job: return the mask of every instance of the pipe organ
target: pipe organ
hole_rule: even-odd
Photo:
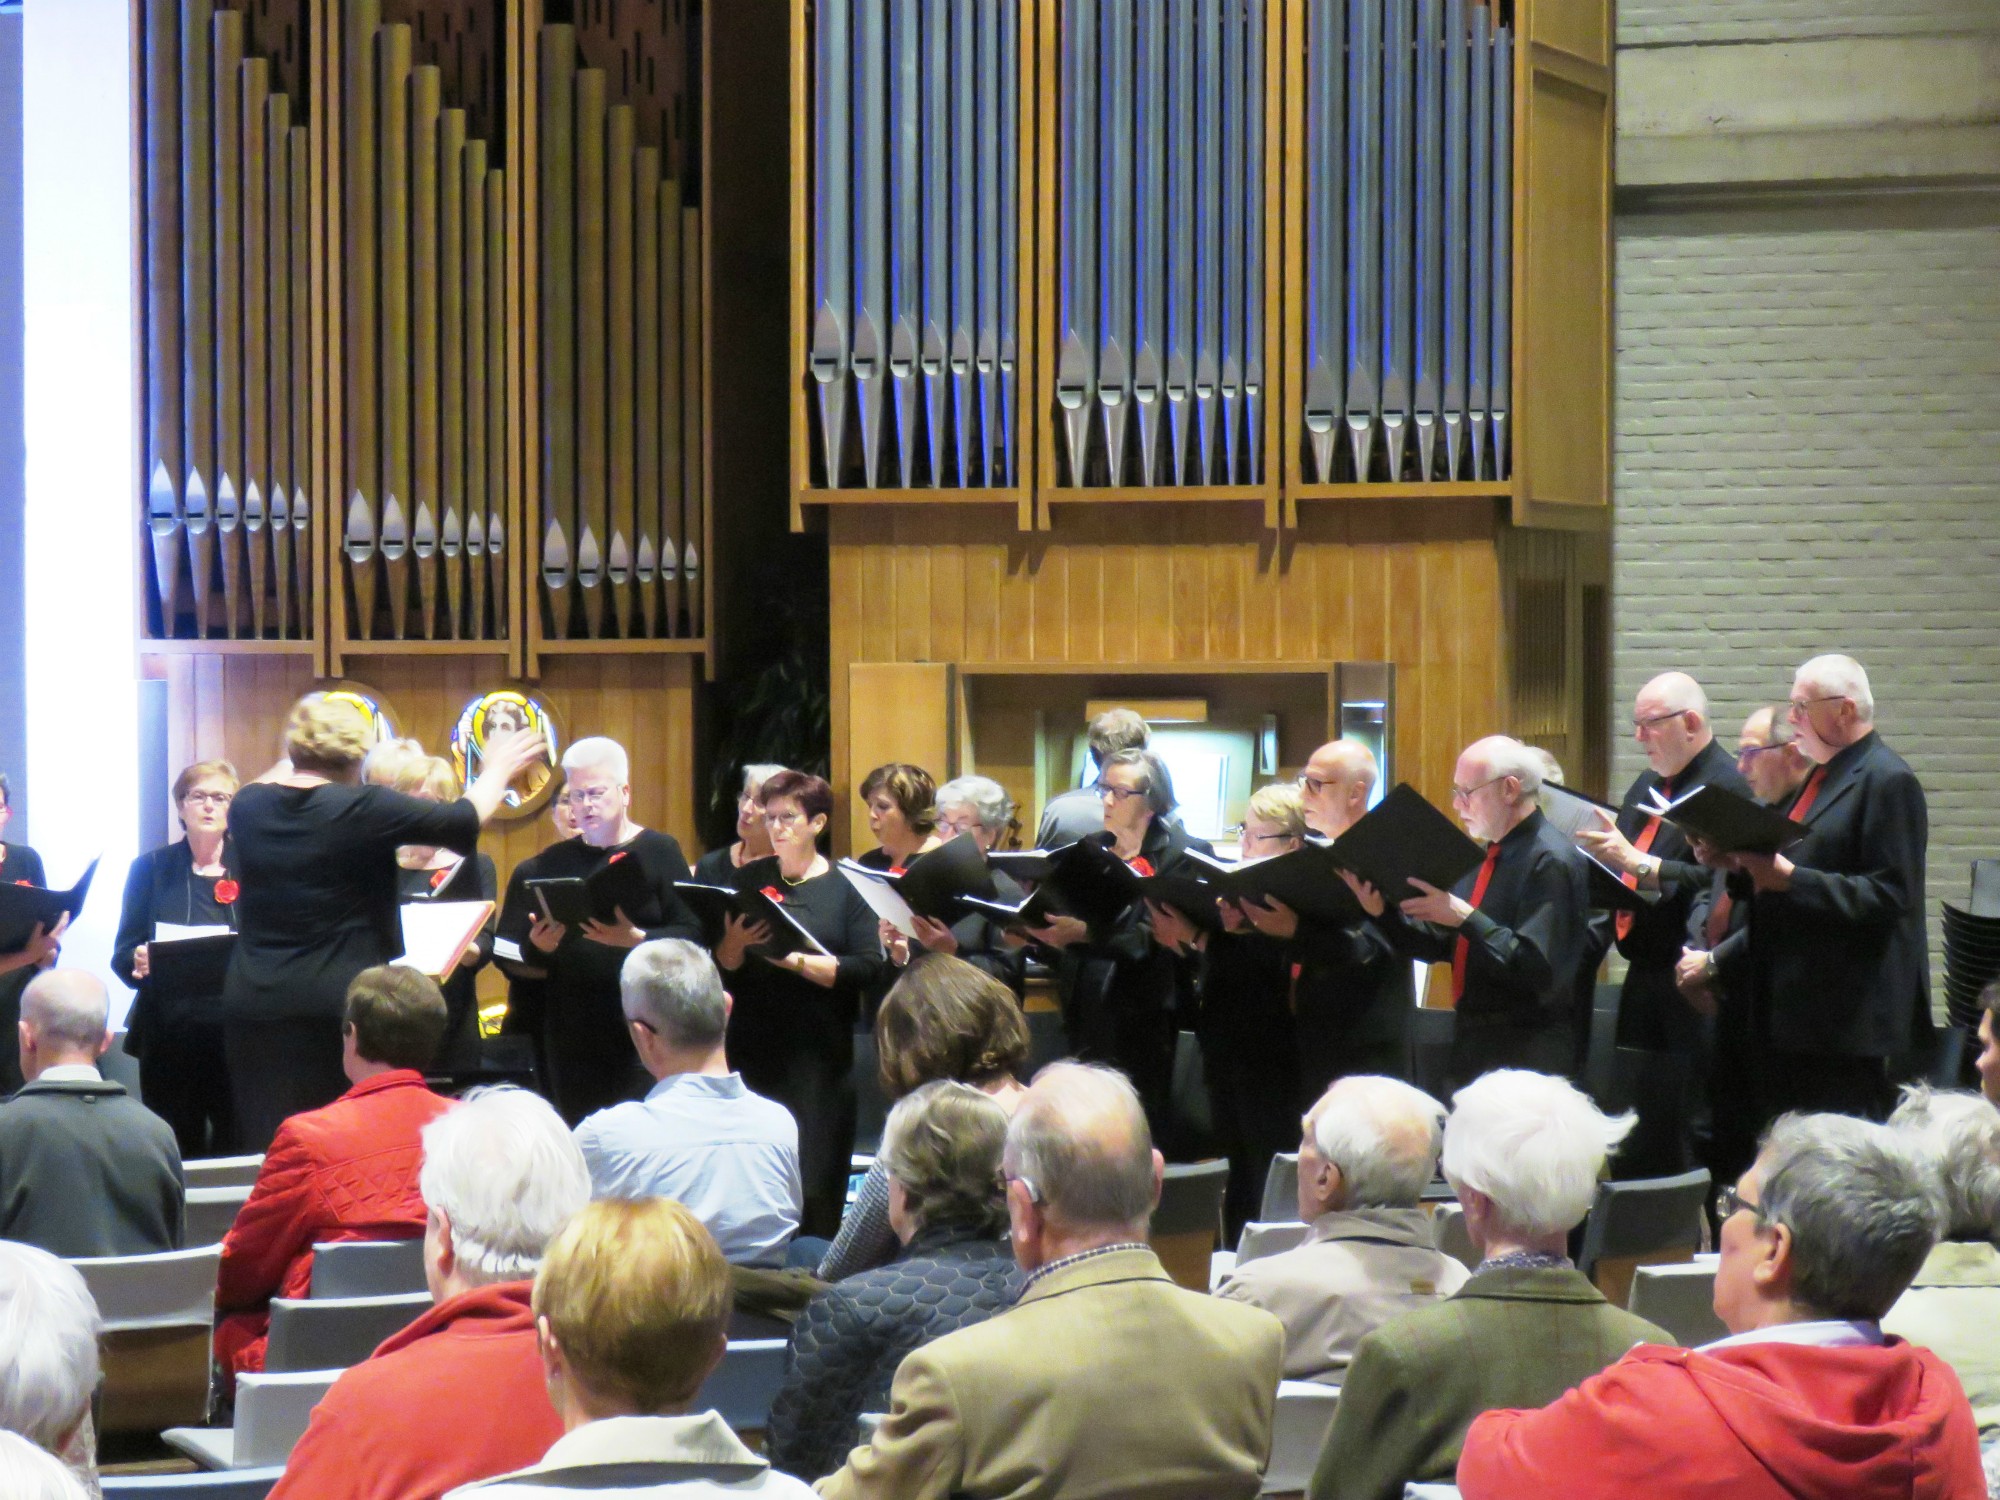
[[[329,672],[346,652],[502,655],[517,674],[573,647],[706,655],[708,643],[704,233],[700,176],[704,61],[698,0],[134,0],[143,92],[141,111],[144,473],[138,479],[148,562],[141,584],[150,639],[310,655]]]
[[[1015,501],[1024,528],[1048,529],[1056,507],[1081,501],[1260,500],[1267,528],[1290,529],[1301,502],[1373,496],[1505,500],[1523,525],[1602,511],[1608,484],[1608,395],[1559,367],[1560,351],[1608,341],[1609,68],[1605,8],[1540,0],[862,0],[794,0],[794,521],[801,506],[866,503],[912,487],[948,499]],[[1522,239],[1541,202],[1558,232]]]

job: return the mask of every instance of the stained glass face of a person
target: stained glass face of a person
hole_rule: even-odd
[[[491,743],[528,726],[528,716],[519,705],[507,700],[501,700],[489,706],[485,715],[483,735],[487,743]]]
[[[210,776],[199,779],[178,803],[179,816],[187,832],[193,835],[210,835],[220,833],[226,829],[229,808],[237,789],[236,783],[227,777]]]
[[[629,803],[629,789],[608,767],[584,766],[570,771],[567,784],[571,813],[580,834],[593,846],[602,846],[614,840],[622,825]]]

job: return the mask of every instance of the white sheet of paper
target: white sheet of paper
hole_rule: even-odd
[[[405,953],[397,962],[415,968],[434,977],[442,974],[469,934],[484,922],[492,904],[481,901],[459,902],[421,902],[405,903],[400,909]]]
[[[232,930],[225,924],[196,924],[192,925],[157,922],[152,942],[170,942],[190,940],[227,934]]]
[[[1595,803],[1572,793],[1560,785],[1545,782],[1541,789],[1541,806],[1545,819],[1572,839],[1581,831],[1601,831],[1605,826],[1601,811]]]
[[[525,961],[519,944],[511,940],[496,936],[494,940],[493,949],[495,956],[510,962],[521,963]]]
[[[916,938],[915,915],[907,902],[891,886],[846,867],[844,861],[840,871],[874,912],[904,936],[912,939]]]

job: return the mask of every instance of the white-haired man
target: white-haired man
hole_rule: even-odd
[[[1732,1500],[1785,1500],[1808,1495],[1864,1500],[1984,1495],[1977,1429],[1964,1391],[1939,1355],[1884,1334],[1879,1321],[1910,1282],[1937,1238],[1943,1209],[1935,1171],[1896,1131],[1851,1116],[1785,1116],[1773,1127],[1749,1173],[1718,1195],[1722,1226],[1713,1306],[1730,1335],[1695,1350],[1639,1348],[1541,1410],[1494,1410],[1473,1423],[1456,1476],[1467,1500],[1554,1493],[1571,1500],[1728,1496]]]
[[[97,1494],[95,1438],[90,1410],[100,1379],[99,1338],[101,1323],[96,1304],[78,1272],[41,1248],[0,1240],[0,1427],[19,1434],[57,1457],[81,1479],[91,1494]]]
[[[1608,1304],[1567,1258],[1567,1236],[1589,1210],[1606,1158],[1634,1124],[1631,1115],[1611,1119],[1564,1079],[1518,1070],[1490,1072],[1458,1092],[1444,1134],[1442,1170],[1459,1197],[1480,1264],[1453,1297],[1389,1322],[1361,1342],[1345,1380],[1334,1423],[1308,1492],[1311,1500],[1400,1500],[1407,1482],[1451,1480],[1468,1426],[1486,1409],[1544,1404],[1642,1342],[1672,1343],[1665,1331]]]
[[[1673,1054],[1686,1059],[1690,1082],[1699,1085],[1710,1040],[1707,1019],[1681,995],[1674,979],[1692,904],[1708,884],[1709,872],[1696,859],[1685,834],[1650,811],[1656,798],[1672,799],[1711,785],[1747,798],[1752,789],[1712,730],[1706,693],[1691,675],[1673,670],[1654,677],[1639,690],[1633,705],[1632,732],[1648,763],[1627,789],[1614,826],[1579,833],[1579,843],[1609,866],[1624,873],[1628,884],[1660,893],[1658,901],[1642,910],[1608,913],[1610,933],[1628,965],[1620,998],[1618,1045]]]
[[[589,1198],[589,1174],[568,1130],[549,1104],[522,1089],[481,1089],[424,1128],[420,1185],[427,1214],[423,1257],[434,1308],[338,1379],[316,1408],[272,1500],[432,1500],[464,1484],[532,1464],[564,1430],[545,1389],[530,1298],[532,1281],[548,1244]]]
[[[588,737],[572,742],[561,760],[578,836],[553,845],[519,864],[510,878],[497,930],[495,954],[511,977],[539,981],[549,1092],[572,1127],[592,1112],[642,1095],[649,1083],[632,1044],[621,1006],[619,976],[627,953],[649,939],[675,937],[700,941],[702,927],[673,888],[693,878],[679,843],[670,835],[646,828],[632,819],[628,756],[622,746],[606,737]],[[611,863],[634,860],[644,878],[631,910],[621,906],[605,920],[591,920],[575,931],[551,919],[530,884],[542,880],[585,880]]]
[[[1748,933],[1752,993],[1770,1032],[1763,1062],[1765,1118],[1787,1111],[1822,1110],[1884,1118],[1893,1100],[1890,1066],[1908,1058],[1927,1065],[1931,1040],[1925,882],[1928,818],[1924,791],[1910,767],[1875,733],[1873,696],[1866,672],[1849,657],[1828,654],[1806,661],[1795,673],[1788,709],[1798,748],[1815,765],[1788,812],[1808,833],[1778,855],[1732,857],[1754,882]]]
[[[65,1258],[140,1255],[180,1248],[183,1230],[184,1186],[181,1159],[171,1127],[115,1082],[103,1079],[96,1064],[110,1042],[107,1026],[108,998],[102,981],[82,970],[54,969],[37,974],[22,993],[17,1045],[25,1086],[0,1105],[0,1238],[34,1244]]]
[[[1306,922],[1281,902],[1242,902],[1244,916],[1259,932],[1285,942],[1304,1096],[1302,1106],[1335,1078],[1351,1074],[1401,1074],[1408,1069],[1411,1000],[1409,967],[1375,924],[1359,919],[1343,924]],[[1322,839],[1336,839],[1365,813],[1380,774],[1372,752],[1359,740],[1339,739],[1319,746],[1308,760],[1298,782],[1307,827]]]
[[[1047,1500],[1120,1494],[1171,1497],[1252,1497],[1266,1462],[1282,1358],[1282,1328],[1269,1313],[1176,1288],[1145,1241],[1163,1170],[1137,1096],[1125,1078],[1106,1068],[1060,1062],[1040,1073],[1011,1120],[1003,1160],[1015,1257],[1029,1279],[1014,1308],[911,1352],[896,1372],[888,1414],[869,1445],[855,1449],[845,1467],[815,1486],[823,1496],[912,1500],[1037,1495]]]
[[[1511,1067],[1562,1075],[1574,1066],[1573,1002],[1585,948],[1588,907],[1587,863],[1573,843],[1543,817],[1537,800],[1543,773],[1541,757],[1515,739],[1494,735],[1476,742],[1460,754],[1453,774],[1452,803],[1471,838],[1487,844],[1485,860],[1448,892],[1414,880],[1419,893],[1388,913],[1380,893],[1348,877],[1365,909],[1382,920],[1385,932],[1409,957],[1451,964],[1456,1017],[1450,1064],[1452,1080],[1465,1084],[1489,1069]]]
[[[1263,1307],[1286,1326],[1285,1378],[1340,1383],[1362,1338],[1394,1317],[1429,1305],[1461,1288],[1469,1275],[1462,1263],[1436,1249],[1432,1220],[1419,1203],[1437,1165],[1444,1106],[1400,1079],[1352,1075],[1336,1082],[1305,1116],[1299,1154],[1298,1211],[1311,1230],[1307,1241],[1291,1251],[1239,1264],[1218,1289],[1218,1295]]]
[[[625,1102],[590,1116],[574,1132],[592,1178],[593,1197],[664,1197],[682,1203],[696,1215],[732,1264],[778,1267],[798,1227],[803,1205],[797,1122],[783,1105],[748,1090],[727,1061],[725,1038],[731,1002],[709,952],[685,940],[660,940],[633,949],[622,969],[623,1010],[640,1060],[656,1083],[643,1100]]]

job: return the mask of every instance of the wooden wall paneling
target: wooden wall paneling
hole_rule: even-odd
[[[836,804],[847,812],[847,835],[844,843],[836,829],[836,851],[860,853],[873,846],[866,833],[865,809],[858,795],[858,780],[876,765],[903,760],[925,767],[941,780],[947,779],[955,762],[953,730],[956,721],[954,668],[946,664],[852,662],[847,667],[845,686],[850,703],[844,772],[835,786]]]
[[[1514,520],[1521,525],[1606,527],[1610,503],[1611,255],[1611,201],[1615,119],[1608,3],[1562,4],[1523,0],[1515,65],[1515,337],[1513,350],[1515,417]]]

